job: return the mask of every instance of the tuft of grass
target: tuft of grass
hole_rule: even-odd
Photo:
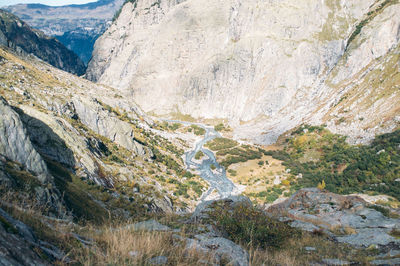
[[[105,226],[100,230],[100,234],[95,235],[96,245],[80,249],[75,263],[85,265],[149,265],[149,259],[159,256],[165,256],[168,260],[168,265],[199,265],[201,260],[207,263],[213,262],[213,256],[209,254],[202,254],[195,250],[186,250],[184,241],[180,241],[174,240],[171,232],[148,232],[144,231],[136,232],[132,231],[122,224],[116,228],[118,229]]]
[[[5,219],[4,217],[0,216],[0,224],[3,225],[3,226],[7,232],[14,234],[17,234],[18,232],[17,228],[16,228]]]
[[[105,221],[109,216],[108,212],[104,208],[94,201],[87,191],[88,184],[81,180],[77,177],[73,175],[59,163],[46,159],[47,166],[50,172],[54,177],[55,185],[64,196],[65,203],[70,211],[72,211],[76,218],[76,219],[80,219],[87,220],[97,223],[101,223]]]
[[[249,247],[266,248],[282,248],[288,239],[300,237],[301,233],[296,229],[292,228],[288,225],[270,217],[262,211],[255,207],[244,204],[239,204],[231,210],[229,210],[222,200],[213,204],[213,207],[209,214],[212,221],[215,221],[216,227],[223,232],[233,241],[237,243],[241,243]]]
[[[396,238],[400,239],[400,230],[395,228],[391,230],[390,235]]]

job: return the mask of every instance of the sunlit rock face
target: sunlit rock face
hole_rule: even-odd
[[[326,124],[331,130],[348,135],[351,142],[367,142],[376,134],[393,130],[398,124],[397,114],[400,100],[396,83],[399,78],[398,54],[399,48],[400,5],[395,1],[302,1],[273,1],[241,0],[219,1],[138,0],[125,4],[118,19],[96,42],[94,52],[86,74],[89,79],[115,87],[136,101],[145,111],[165,116],[175,113],[187,114],[197,118],[224,118],[229,120],[236,138],[248,139],[258,143],[272,143],[283,133],[302,123]]]

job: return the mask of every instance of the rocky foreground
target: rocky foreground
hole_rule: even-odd
[[[273,205],[262,215],[265,228],[273,228],[273,219],[278,217],[285,222],[281,225],[280,230],[289,230],[290,234],[299,234],[286,228],[286,224],[304,231],[294,244],[303,252],[303,257],[308,257],[307,263],[318,265],[357,265],[367,263],[374,265],[398,265],[400,261],[400,242],[399,237],[400,219],[386,217],[360,198],[351,196],[341,196],[314,188],[300,190],[285,202]],[[198,206],[193,214],[180,216],[172,220],[165,220],[161,223],[153,219],[125,225],[120,227],[109,227],[101,230],[120,236],[118,241],[124,240],[120,233],[141,237],[146,234],[155,237],[160,234],[167,235],[171,245],[189,259],[197,259],[191,262],[197,265],[217,265],[226,264],[238,266],[257,265],[257,254],[244,243],[240,244],[234,242],[235,238],[229,227],[220,227],[218,216],[223,216],[219,208],[223,206],[225,213],[230,213],[239,220],[245,209],[255,211],[250,200],[242,196],[215,201],[204,202]],[[4,210],[0,209],[0,232],[1,236],[0,247],[2,254],[0,262],[6,265],[46,265],[50,262],[37,254],[44,254],[53,261],[60,260],[67,264],[72,261],[64,252],[55,246],[38,238],[32,228],[19,221],[12,218]],[[127,249],[127,259],[133,262],[143,261],[147,265],[174,265],[175,258],[166,252],[156,256],[145,256],[146,251],[141,246],[133,246]],[[88,247],[96,249],[95,235],[90,238],[72,232],[68,234],[84,248]],[[279,261],[285,265],[302,265],[304,258],[299,262],[289,262]],[[285,250],[292,247],[289,240],[282,243],[281,249]],[[331,252],[342,245],[344,254]],[[271,238],[267,245],[272,245],[277,238]],[[359,261],[359,256],[368,256]],[[260,229],[259,225],[254,223],[255,228]],[[106,233],[97,231],[96,235]],[[254,217],[249,212],[248,217]],[[60,231],[66,230],[59,227]],[[281,235],[285,233],[278,231]],[[328,248],[330,252],[324,251]],[[239,208],[242,213],[238,213]],[[51,219],[45,217],[41,219]],[[257,234],[257,230],[252,233]],[[18,254],[23,250],[23,254]]]

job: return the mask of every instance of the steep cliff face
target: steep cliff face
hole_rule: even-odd
[[[26,169],[33,172],[38,176],[40,181],[44,183],[51,182],[52,180],[48,173],[45,163],[39,154],[34,148],[19,116],[7,103],[3,97],[0,97],[0,112],[1,116],[0,121],[0,154],[7,157],[11,160],[20,162]]]
[[[399,71],[396,61],[399,44],[400,8],[399,1],[256,1],[203,1],[139,0],[125,4],[119,18],[96,43],[93,55],[86,74],[89,79],[115,87],[133,99],[146,111],[166,116],[175,113],[188,114],[196,118],[228,118],[235,131],[235,137],[263,143],[272,143],[284,132],[304,122],[326,124],[334,131],[347,134],[353,142],[366,142],[375,134],[391,130],[398,125],[394,114],[398,111],[399,95],[395,85]],[[388,80],[385,84],[376,84],[379,79]],[[341,108],[346,104],[354,106],[347,109]],[[368,113],[361,119],[363,112]]]
[[[0,10],[0,45],[10,48],[19,53],[32,54],[54,66],[74,74],[81,75],[85,72],[85,65],[79,58],[79,57],[54,38],[48,37],[41,31],[33,29],[17,17],[12,14],[2,10]]]

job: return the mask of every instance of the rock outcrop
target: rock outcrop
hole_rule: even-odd
[[[98,134],[105,137],[138,155],[143,156],[151,151],[146,151],[143,145],[134,140],[135,134],[132,125],[115,117],[108,111],[95,99],[84,99],[75,97],[72,101],[76,113],[80,121]]]
[[[0,154],[13,161],[16,161],[20,163],[28,170],[36,174],[39,180],[43,183],[47,183],[52,181],[51,177],[48,173],[46,165],[39,153],[35,150],[19,116],[7,103],[3,97],[0,97]]]
[[[231,241],[225,238],[219,237],[211,237],[205,234],[195,235],[195,238],[191,239],[187,239],[186,249],[191,250],[196,250],[197,252],[209,254],[214,257],[216,265],[220,265],[225,259],[230,265],[239,266],[245,266],[249,265],[249,256],[247,252],[243,248]]]
[[[165,116],[182,113],[198,118],[227,118],[234,129],[236,138],[249,139],[259,143],[272,143],[284,132],[303,123],[326,124],[333,131],[349,135],[352,142],[367,142],[373,138],[374,134],[392,131],[398,124],[398,104],[400,100],[396,83],[399,79],[398,56],[399,47],[400,5],[397,1],[275,1],[241,0],[215,1],[138,0],[125,4],[119,17],[107,31],[96,42],[93,55],[86,74],[87,78],[117,88],[127,96],[133,98],[146,111]]]
[[[370,206],[361,198],[354,196],[344,196],[320,190],[316,188],[310,188],[308,189],[302,189],[297,192],[289,199],[281,203],[270,206],[267,211],[273,214],[293,220],[292,226],[308,231],[313,231],[324,230],[329,234],[333,235],[338,241],[359,247],[382,246],[392,245],[397,247],[400,251],[400,240],[390,233],[400,230],[400,219],[390,218],[385,216],[380,212]]]
[[[66,255],[56,247],[46,242],[39,240],[35,234],[32,228],[31,228],[22,222],[13,218],[6,212],[0,208],[0,265],[50,265],[49,261],[55,261],[55,260],[67,262],[65,261]],[[46,255],[47,260],[45,260],[43,255]]]
[[[27,24],[14,15],[3,10],[0,10],[0,45],[7,47],[21,54],[32,54],[58,68],[77,75],[82,75],[85,71],[85,66],[84,64],[75,53],[67,49],[64,45],[54,38],[46,36],[43,32],[33,29]]]

